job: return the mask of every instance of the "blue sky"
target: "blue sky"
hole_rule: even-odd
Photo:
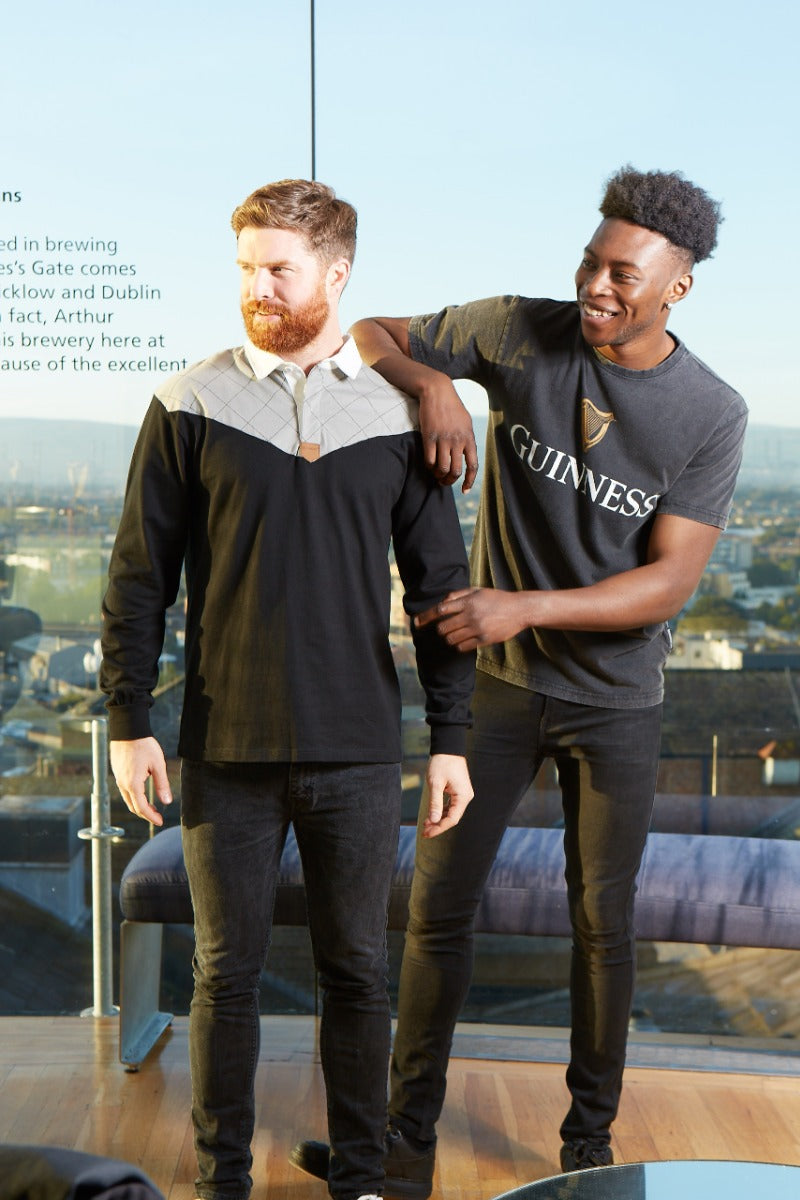
[[[603,182],[620,164],[682,170],[722,202],[725,219],[716,256],[697,268],[692,295],[674,312],[673,327],[699,356],[745,395],[755,423],[800,426],[793,312],[800,261],[797,236],[798,6],[788,0],[767,0],[756,7],[733,0],[678,0],[665,7],[622,1],[607,9],[581,0],[563,6],[534,0],[406,0],[402,7],[347,0],[317,0],[317,174],[359,208],[359,250],[342,309],[343,323],[374,313],[407,314],[502,291],[571,298],[578,255],[596,225]],[[136,265],[136,282],[160,288],[162,300],[86,305],[114,309],[114,333],[164,336],[164,357],[192,361],[241,339],[235,249],[228,223],[231,210],[252,188],[271,179],[310,174],[309,4],[304,0],[241,11],[211,0],[141,1],[118,10],[96,0],[72,3],[45,0],[4,13],[0,189],[21,192],[22,202],[0,205],[0,242],[15,236],[117,239],[116,262]],[[64,416],[138,424],[158,375],[46,371],[47,350],[36,376],[1,372],[3,415]],[[55,333],[10,322],[11,299],[0,296],[0,334]],[[0,358],[21,354],[0,341]],[[0,264],[23,260],[0,249]]]

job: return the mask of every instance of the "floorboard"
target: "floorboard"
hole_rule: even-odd
[[[127,1073],[117,1060],[117,1024],[115,1018],[0,1017],[0,1142],[64,1145],[140,1164],[169,1200],[192,1200],[195,1167],[189,1114],[188,1023],[179,1017],[139,1072]],[[525,1041],[524,1031],[474,1030],[461,1026],[455,1044],[462,1051],[451,1063],[448,1097],[439,1129],[436,1193],[448,1200],[487,1200],[522,1183],[557,1173],[558,1128],[567,1104],[563,1061],[523,1061],[519,1048]],[[629,1066],[613,1143],[617,1162],[718,1158],[800,1164],[800,1088],[792,1074],[722,1070],[665,1069]],[[267,1017],[262,1020],[262,1045],[256,1090],[257,1130],[254,1142],[254,1198],[276,1200],[325,1200],[325,1187],[289,1167],[287,1153],[296,1140],[309,1136],[325,1138],[325,1106],[314,1020],[306,1017]],[[477,1055],[506,1041],[516,1046],[517,1055],[496,1060]]]

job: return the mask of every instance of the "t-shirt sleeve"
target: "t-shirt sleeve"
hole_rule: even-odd
[[[437,313],[414,317],[410,321],[408,330],[411,355],[415,360],[442,372],[453,379],[470,379],[486,387],[490,381],[494,366],[499,361],[507,327],[517,303],[517,297],[503,296],[447,307]]]
[[[676,515],[724,529],[730,512],[737,477],[742,458],[744,438],[747,421],[747,409],[739,396],[704,444],[695,454],[667,492],[663,494],[657,507],[657,513]]]

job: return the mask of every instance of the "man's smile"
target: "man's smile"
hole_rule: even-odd
[[[581,300],[579,303],[583,314],[593,320],[601,320],[613,318],[618,315],[616,311],[597,307],[594,306],[585,301]]]

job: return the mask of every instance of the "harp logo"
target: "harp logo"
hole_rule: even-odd
[[[612,413],[600,410],[587,398],[582,399],[582,440],[584,452],[601,442],[611,424],[616,420]]]

